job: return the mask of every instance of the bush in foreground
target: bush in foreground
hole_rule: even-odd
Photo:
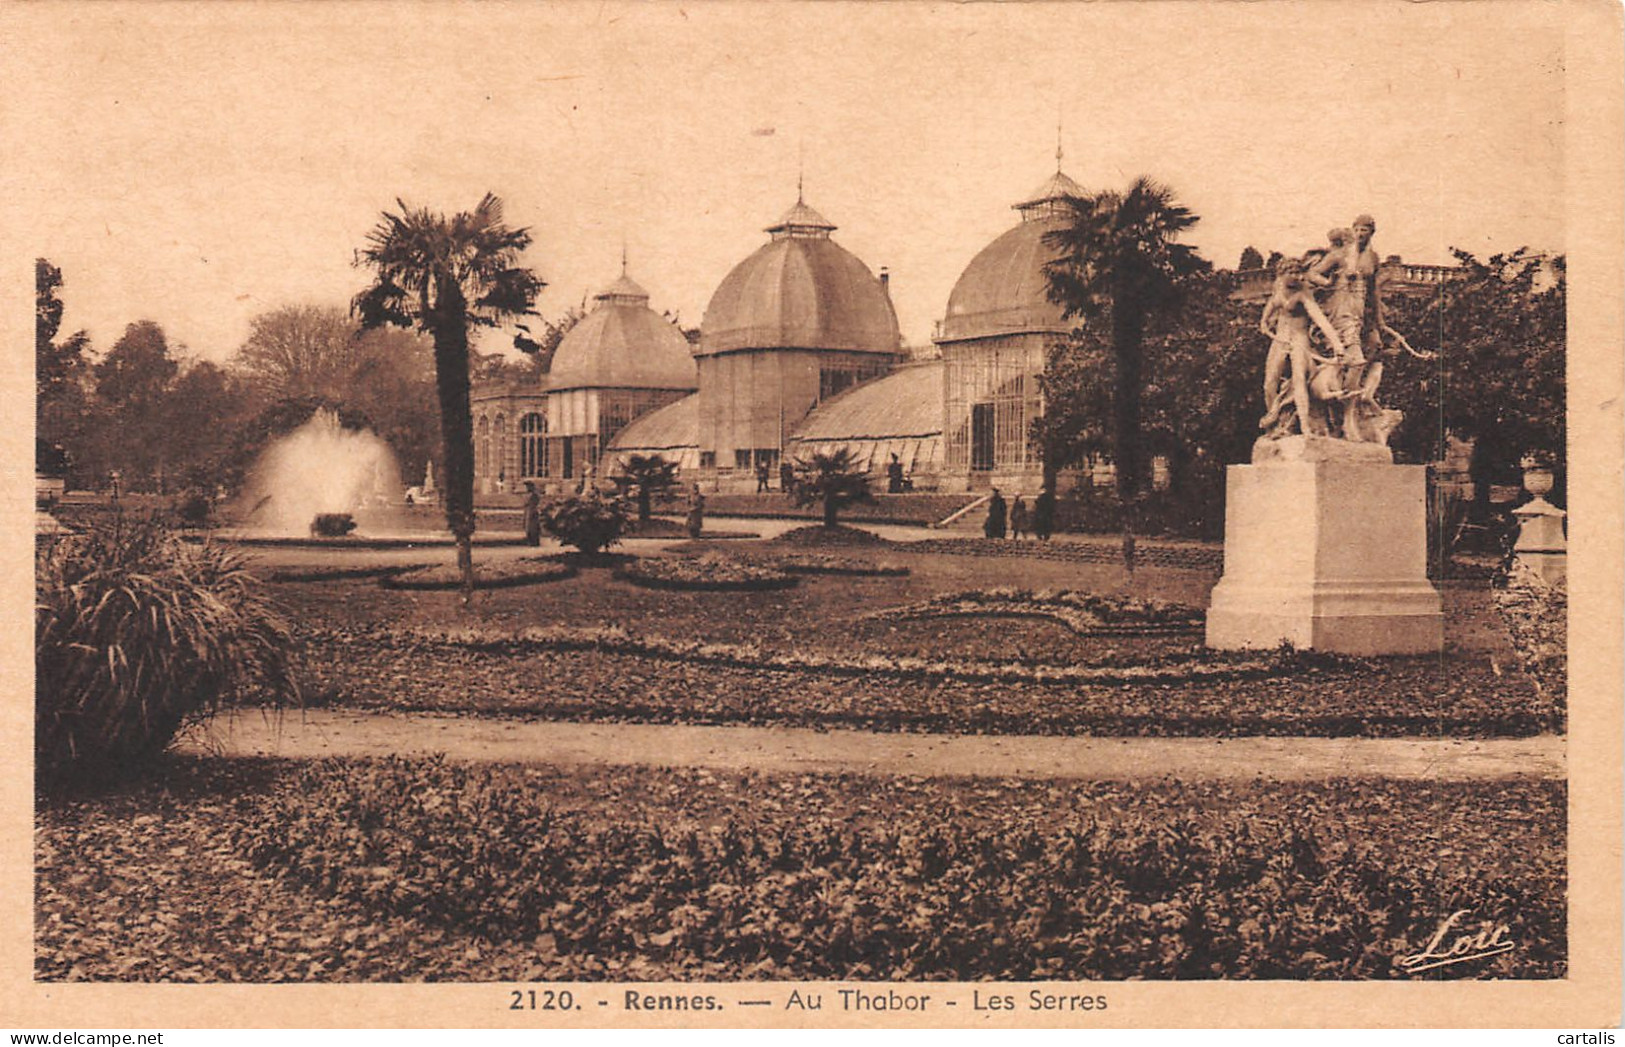
[[[298,697],[289,662],[290,632],[254,575],[237,555],[212,544],[186,544],[158,522],[118,520],[40,554],[36,566],[36,766],[40,779],[113,777],[163,750],[184,725],[211,715],[217,708],[245,700],[279,703]]]

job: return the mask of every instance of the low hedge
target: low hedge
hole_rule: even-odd
[[[556,558],[544,557],[524,557],[475,564],[475,589],[490,589],[527,585],[561,580],[572,577],[577,573],[575,567]],[[455,564],[440,564],[399,573],[386,574],[379,579],[379,585],[387,589],[429,591],[459,589],[462,583],[461,572]]]
[[[497,945],[513,943],[579,977],[615,979],[629,961],[663,977],[1005,980],[1196,979],[1410,979],[1397,960],[1422,948],[1452,911],[1469,910],[1465,930],[1502,923],[1516,950],[1478,962],[1437,968],[1425,978],[1563,978],[1567,967],[1562,782],[1406,783],[1348,780],[1300,784],[979,782],[612,769],[568,772],[391,759],[308,764],[268,796],[233,812],[235,847],[254,865],[377,918],[410,917]]]
[[[800,581],[796,576],[774,567],[756,565],[735,559],[713,556],[676,558],[644,558],[624,564],[616,573],[618,577],[643,587],[660,589],[710,591],[764,591],[788,589]]]

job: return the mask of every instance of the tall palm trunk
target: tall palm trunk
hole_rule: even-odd
[[[1122,533],[1122,554],[1125,570],[1131,577],[1135,571],[1138,493],[1141,485],[1141,431],[1140,392],[1143,379],[1142,356],[1143,321],[1139,311],[1126,294],[1120,292],[1114,301],[1112,312],[1112,338],[1115,360],[1114,421],[1114,443],[1116,485],[1119,502]]]
[[[823,502],[823,526],[828,529],[837,527],[838,512],[837,495],[832,491],[825,494]]]
[[[436,317],[431,330],[435,354],[437,395],[440,408],[444,466],[444,496],[447,522],[456,542],[458,568],[461,575],[461,605],[466,608],[472,604],[474,580],[471,543],[475,528],[473,501],[473,434],[470,394],[469,355],[465,297],[455,280],[441,278],[437,285]]]

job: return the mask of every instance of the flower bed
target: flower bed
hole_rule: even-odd
[[[1066,590],[1040,591],[994,589],[945,594],[915,604],[873,612],[863,617],[878,621],[900,621],[963,616],[1031,617],[1055,620],[1078,634],[1106,632],[1188,632],[1202,629],[1205,615],[1196,608],[1149,599],[1124,597]]]
[[[1118,637],[1108,645],[1121,653],[1114,663],[1065,665],[859,654],[633,635],[620,628],[302,630],[305,702],[408,711],[504,713],[574,721],[833,726],[889,731],[1114,736],[1524,736],[1564,730],[1562,695],[1538,691],[1518,668],[1498,669],[1483,655],[1358,660],[1311,654],[1210,652],[1191,645],[1172,651],[1167,637]],[[1144,661],[1129,660],[1147,645],[1154,649]]]
[[[900,564],[885,562],[876,562],[828,553],[810,552],[774,556],[768,561],[779,569],[800,574],[826,574],[850,576],[895,577],[907,576],[910,572],[909,568]]]
[[[345,637],[384,648],[429,649],[520,655],[544,651],[590,650],[737,668],[859,676],[884,676],[920,680],[958,680],[1049,685],[1090,684],[1171,683],[1220,678],[1254,678],[1359,663],[1339,656],[1283,650],[1264,654],[1205,652],[1200,659],[1141,665],[1071,665],[932,659],[882,654],[848,655],[766,648],[752,643],[722,643],[632,633],[620,627],[545,626],[511,631],[482,627],[378,629]],[[621,569],[629,570],[662,561],[640,560]]]
[[[710,555],[695,557],[669,558],[645,558],[627,563],[617,571],[617,576],[640,586],[663,589],[722,591],[760,591],[786,589],[798,583],[797,577],[778,568],[747,563],[736,559]]]
[[[550,557],[523,557],[475,564],[475,589],[487,589],[543,583],[571,577],[576,573],[575,567],[559,559]],[[383,588],[405,590],[451,590],[461,588],[462,574],[455,564],[439,564],[380,577],[379,583]]]
[[[1232,784],[1002,783],[617,768],[564,771],[387,759],[304,766],[270,793],[235,805],[226,823],[238,853],[266,873],[302,884],[318,898],[383,921],[411,918],[447,934],[518,948],[556,971],[584,978],[911,979],[1408,979],[1395,960],[1426,945],[1440,921],[1458,908],[1507,927],[1517,950],[1477,963],[1438,968],[1428,978],[1561,978],[1565,972],[1564,788],[1561,782]]]
[[[844,525],[828,528],[821,525],[810,525],[791,529],[764,543],[769,546],[823,547],[828,546],[876,546],[892,544],[886,539],[870,531]]]
[[[652,516],[649,520],[633,520],[628,525],[623,537],[634,538],[660,538],[683,539],[688,537],[687,529],[683,524],[670,520]]]
[[[264,575],[268,581],[305,583],[380,578],[430,568],[429,564],[359,565],[336,565],[316,564],[312,565],[293,565],[262,569]]]
[[[972,556],[1027,557],[1037,559],[1106,564],[1121,562],[1121,545],[1115,542],[1078,540],[1024,541],[965,537],[929,539],[905,543],[907,551]],[[1157,543],[1153,540],[1142,540],[1137,543],[1136,562],[1138,566],[1210,571],[1218,572],[1223,567],[1223,550],[1219,545]]]

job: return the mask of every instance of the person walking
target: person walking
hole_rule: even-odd
[[[984,524],[984,536],[990,539],[1002,539],[1006,537],[1007,519],[1007,505],[997,488],[993,488],[989,502],[988,514]]]
[[[755,472],[757,484],[756,489],[756,493],[768,493],[770,489],[769,485],[770,471],[768,463],[764,460],[757,463]]]
[[[695,539],[700,538],[703,528],[705,505],[705,500],[698,483],[694,483],[692,490],[692,504],[686,519],[686,529],[690,538]]]
[[[1009,513],[1010,528],[1012,540],[1020,540],[1029,529],[1030,520],[1028,507],[1022,495],[1018,491],[1011,505]]]
[[[1053,532],[1056,503],[1053,487],[1045,486],[1035,500],[1033,516],[1033,531],[1036,538],[1041,541],[1048,541]]]

